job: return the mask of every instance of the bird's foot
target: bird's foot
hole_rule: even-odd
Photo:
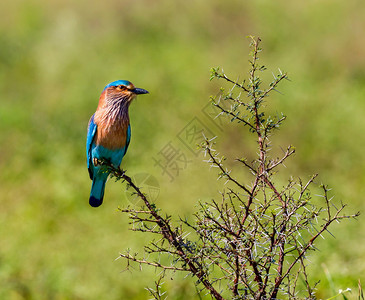
[[[93,165],[96,167],[102,164],[102,161],[97,158],[93,158]]]
[[[108,165],[112,165],[111,161],[108,159],[103,158],[101,159],[97,158],[93,158],[93,164],[95,167],[98,166]]]

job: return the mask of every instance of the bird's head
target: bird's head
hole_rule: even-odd
[[[128,102],[129,103],[139,94],[145,94],[149,93],[148,91],[140,88],[136,88],[132,83],[126,80],[119,80],[112,82],[105,86],[103,93],[106,93],[107,97],[113,101],[123,100]]]

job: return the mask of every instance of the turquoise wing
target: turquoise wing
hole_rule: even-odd
[[[86,148],[87,164],[88,169],[89,173],[90,179],[93,179],[92,158],[92,146],[95,135],[97,130],[97,126],[94,121],[94,115],[92,115],[89,122],[87,136]]]

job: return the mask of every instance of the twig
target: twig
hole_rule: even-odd
[[[128,260],[128,261],[132,261],[141,264],[149,265],[154,267],[161,268],[166,270],[183,271],[190,271],[186,269],[185,268],[181,268],[173,266],[166,266],[161,264],[157,262],[152,262],[145,260],[138,259],[128,254],[127,255],[125,254],[120,253],[119,256]]]

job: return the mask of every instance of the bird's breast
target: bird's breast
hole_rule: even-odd
[[[97,126],[97,130],[95,138],[95,144],[103,146],[103,147],[111,150],[118,149],[122,149],[126,145],[127,135],[127,131],[129,123],[129,118],[124,118],[120,116],[113,117],[113,116],[104,115],[104,116],[96,114],[95,117],[95,122]]]

